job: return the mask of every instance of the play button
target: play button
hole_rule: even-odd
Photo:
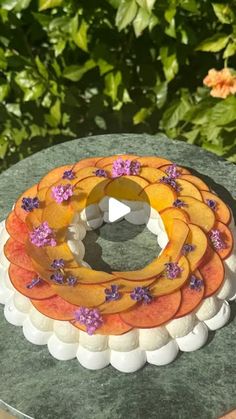
[[[108,216],[109,222],[114,222],[119,220],[129,213],[131,212],[131,210],[129,206],[116,199],[111,197],[110,199],[109,197],[108,210]]]

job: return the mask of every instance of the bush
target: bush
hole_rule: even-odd
[[[224,99],[211,96],[209,88],[203,85],[203,79],[211,68],[221,69],[225,67],[236,68],[236,26],[235,1],[212,2],[208,0],[79,0],[39,0],[2,0],[0,11],[0,155],[2,169],[31,153],[59,142],[86,135],[116,132],[145,132],[153,134],[161,130],[171,137],[194,143],[236,162],[236,97],[231,94]]]

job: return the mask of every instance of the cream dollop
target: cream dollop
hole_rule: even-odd
[[[222,304],[223,303],[214,296],[211,296],[202,301],[196,313],[197,318],[201,321],[204,321],[209,319],[215,315],[219,310]]]
[[[226,301],[224,301],[220,309],[217,314],[208,320],[205,321],[205,323],[210,330],[216,330],[222,327],[226,324],[227,324],[230,318],[230,315],[231,311],[229,303]]]
[[[158,366],[166,365],[174,361],[179,351],[179,348],[175,340],[170,340],[169,342],[160,348],[156,350],[152,351],[148,351],[146,352],[147,356],[147,362]]]
[[[177,338],[176,337],[176,341],[180,349],[184,352],[189,352],[194,351],[199,349],[207,342],[208,336],[208,330],[207,326],[203,323],[199,322],[190,333],[189,333],[185,336]]]
[[[139,329],[139,345],[141,349],[149,351],[153,351],[167,344],[167,343],[170,339],[170,335],[165,327],[155,327],[157,328],[143,329]]]
[[[186,335],[191,331],[192,331],[197,321],[196,316],[193,314],[189,314],[187,315],[177,319],[175,319],[166,324],[166,328],[172,338],[174,338],[181,337]]]

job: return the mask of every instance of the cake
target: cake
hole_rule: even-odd
[[[52,356],[61,361],[76,358],[83,367],[94,370],[103,368],[110,364],[120,372],[133,372],[143,367],[146,362],[158,366],[165,365],[174,361],[179,351],[190,352],[200,349],[207,341],[209,331],[216,330],[224,326],[230,319],[230,301],[236,299],[236,257],[234,247],[235,226],[231,211],[223,201],[202,179],[167,159],[155,156],[126,155],[86,158],[73,165],[67,165],[55,168],[19,197],[6,220],[1,223],[0,240],[0,302],[5,305],[4,314],[7,321],[15,326],[23,326],[24,337],[34,344],[47,346]],[[124,218],[132,224],[145,225],[157,238],[161,251],[148,265],[134,271],[110,272],[97,271],[84,260],[85,248],[83,241],[88,230],[98,229],[105,222],[109,222],[109,202],[112,198],[129,206],[131,211]]]

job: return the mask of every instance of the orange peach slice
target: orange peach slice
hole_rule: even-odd
[[[196,186],[199,190],[202,190],[209,191],[209,188],[207,184],[201,179],[193,175],[189,174],[181,176],[181,178],[190,182]]]
[[[174,201],[177,199],[177,194],[170,186],[160,183],[157,184],[152,184],[145,187],[143,191],[140,193],[139,198],[144,201],[159,212],[162,211],[167,208],[172,206]]]
[[[116,280],[116,277],[113,275],[103,271],[99,271],[93,270],[89,268],[84,267],[80,267],[74,268],[70,270],[70,269],[65,268],[65,271],[67,275],[71,275],[75,276],[78,280],[78,282],[82,284],[86,284],[90,285],[94,284],[107,285],[103,283],[110,282]]]
[[[114,314],[126,311],[127,310],[134,306],[137,302],[135,300],[131,299],[130,294],[126,293],[124,293],[119,300],[107,302],[102,303],[104,304],[99,305],[99,310],[100,310],[102,314]]]
[[[27,227],[25,223],[17,217],[14,211],[11,211],[6,220],[6,229],[10,236],[14,239],[24,244],[28,237],[29,232]]]
[[[165,263],[171,262],[177,262],[181,256],[182,248],[184,244],[189,231],[189,229],[185,222],[181,220],[176,219],[174,223],[173,229],[175,233],[169,242],[160,256],[155,258],[151,263],[144,268],[140,270],[123,272],[112,272],[119,278],[137,281],[138,280],[145,280],[150,279],[155,277],[165,270]]]
[[[191,223],[196,224],[202,228],[206,232],[210,231],[213,227],[215,223],[215,216],[213,211],[204,203],[192,197],[186,196],[181,196],[181,200],[183,200],[186,205],[183,210],[188,214]]]
[[[232,233],[228,227],[224,224],[219,221],[217,221],[214,226],[214,229],[216,229],[220,231],[220,235],[222,239],[226,246],[224,249],[219,250],[215,249],[215,250],[219,255],[221,258],[222,259],[226,259],[231,254],[234,244],[234,239]]]
[[[170,207],[172,208],[167,208],[164,210],[160,212],[160,215],[165,226],[165,227],[168,237],[171,237],[173,229],[173,224],[175,219],[179,219],[184,221],[184,222],[188,224],[189,222],[189,218],[186,212],[181,208],[176,208]]]
[[[111,179],[104,179],[106,178],[93,176],[83,179],[76,183],[74,190],[74,195],[75,195],[74,199],[71,199],[71,204],[74,209],[78,211],[82,207],[88,206],[88,205],[99,202],[105,195],[105,188],[109,183]]]
[[[199,305],[201,302],[204,296],[204,285],[198,290],[191,289],[189,285],[189,280],[181,289],[181,291],[182,297],[180,306],[177,312],[174,317],[179,318],[193,312]],[[197,270],[192,274],[195,276],[199,279],[203,279],[199,271]]]
[[[109,315],[104,315],[102,316],[103,322],[102,326],[98,328],[95,332],[95,334],[104,335],[121,335],[128,332],[128,331],[132,329],[132,327],[128,325],[120,318],[119,314],[107,314]],[[76,321],[71,321],[71,325],[72,324],[76,327],[81,330],[86,331],[86,327],[80,323]]]
[[[94,166],[89,166],[80,169],[75,173],[77,181],[84,179],[88,177],[95,176],[95,172],[97,168]]]
[[[116,155],[104,157],[97,161],[95,165],[99,168],[103,168],[108,165],[112,165],[114,161],[118,159],[118,158],[122,158],[122,160],[128,160],[126,159],[136,160],[140,156],[129,154],[119,154],[121,155]]]
[[[212,249],[208,246],[207,252],[205,258],[206,262],[202,264],[199,268],[199,270],[202,276],[204,281],[205,289],[204,298],[208,297],[212,295],[219,289],[222,284],[224,280],[224,266],[222,261],[219,255]]]
[[[186,257],[182,256],[179,261],[178,264],[182,270],[180,275],[176,278],[172,280],[173,279],[170,279],[165,276],[163,276],[157,279],[154,284],[150,286],[151,294],[156,297],[169,294],[177,290],[183,286],[187,280],[189,276],[190,270],[188,261]]]
[[[9,238],[4,247],[4,253],[7,259],[12,263],[20,267],[33,271],[33,266],[30,258],[26,252],[26,249],[25,244],[21,243],[17,241],[12,238]]]
[[[164,296],[159,297],[154,299],[151,303],[147,304],[140,303],[130,310],[120,314],[121,319],[126,323],[133,327],[142,328],[146,328],[157,327],[165,323],[173,318],[178,310],[180,306],[181,302],[181,292],[179,291],[174,292],[174,293]]]
[[[204,202],[207,203],[207,200],[212,200],[216,202],[216,210],[214,210],[215,215],[217,220],[218,220],[225,224],[229,224],[231,220],[231,214],[230,210],[226,204],[216,195],[210,192],[206,191],[201,191],[201,193],[203,197]]]
[[[146,166],[155,168],[159,168],[164,165],[168,164],[172,164],[172,162],[171,161],[160,157],[148,156],[145,156],[137,158],[137,161],[139,161],[141,165],[142,166]]]
[[[40,221],[44,222],[47,221],[51,228],[54,229],[62,229],[68,226],[71,222],[74,215],[74,212],[72,208],[69,204],[65,203],[58,204],[55,202],[50,203],[52,204],[47,205],[44,209],[42,213],[42,220]]]
[[[105,190],[106,195],[117,199],[136,200],[143,200],[139,196],[143,189],[150,184],[144,179],[138,176],[123,176],[114,179],[109,182],[106,187]]]
[[[55,259],[64,259],[65,263],[66,261],[66,266],[71,267],[78,267],[79,265],[80,264],[76,262],[73,255],[68,246],[66,243],[62,243],[61,245],[60,242],[57,246],[51,247],[49,246],[45,247],[45,251],[51,262],[52,261]]]
[[[198,268],[198,267],[203,261],[207,250],[208,244],[207,236],[206,235],[202,229],[198,226],[192,223],[188,224],[189,229],[189,233],[186,240],[186,243],[194,246],[194,250],[188,253],[186,256],[189,262],[191,271],[193,271]]]
[[[177,179],[177,183],[180,187],[180,191],[178,192],[178,196],[190,196],[194,198],[200,200],[198,201],[203,201],[202,195],[201,194],[197,187],[192,183],[184,179]]]
[[[37,196],[37,184],[33,186],[25,191],[18,199],[15,204],[14,210],[17,217],[21,219],[24,222],[28,214],[22,207],[21,209],[22,204],[22,200],[24,197],[29,198],[33,198]]]
[[[96,166],[96,164],[100,159],[101,161],[101,157],[90,157],[92,158],[87,158],[80,161],[73,166],[73,171],[76,172],[81,169],[87,167]]]
[[[148,182],[153,183],[157,182],[166,175],[164,172],[159,169],[150,167],[142,167],[140,172],[139,175],[143,178],[147,180]]]
[[[28,229],[31,230],[35,227],[37,227],[40,225],[42,217],[42,209],[38,208],[40,209],[35,209],[35,210],[29,213],[28,214],[25,220],[25,222],[27,226]]]
[[[63,165],[65,166],[60,166],[52,170],[43,177],[38,184],[38,190],[43,189],[41,188],[49,187],[53,184],[61,179],[62,180],[64,172],[69,170],[73,169],[73,165]]]
[[[143,287],[148,287],[156,281],[156,277],[153,277],[153,278],[145,280],[142,280],[141,284],[140,281],[130,280],[120,278],[116,278],[114,282],[113,280],[111,283],[119,286],[119,291],[122,293],[129,293],[136,287],[142,286]],[[108,283],[107,286],[110,286]]]
[[[191,174],[190,171],[185,168],[181,166],[178,166],[177,164],[177,168],[179,172],[181,177],[183,176],[181,175],[187,174]],[[165,166],[161,166],[160,169],[166,173],[166,170],[172,165],[163,165]]]
[[[64,300],[59,296],[54,296],[52,297],[47,299],[41,300],[33,300],[31,301],[33,305],[38,311],[46,316],[55,320],[59,320],[68,321],[74,319],[76,310],[78,310],[78,306],[74,305],[71,304]]]
[[[59,295],[61,297],[66,301],[72,304],[79,306],[91,307],[95,307],[101,304],[105,301],[105,288],[99,285],[94,285],[82,284],[78,283],[74,286],[64,285],[59,285],[52,283],[51,287],[55,294]]]

